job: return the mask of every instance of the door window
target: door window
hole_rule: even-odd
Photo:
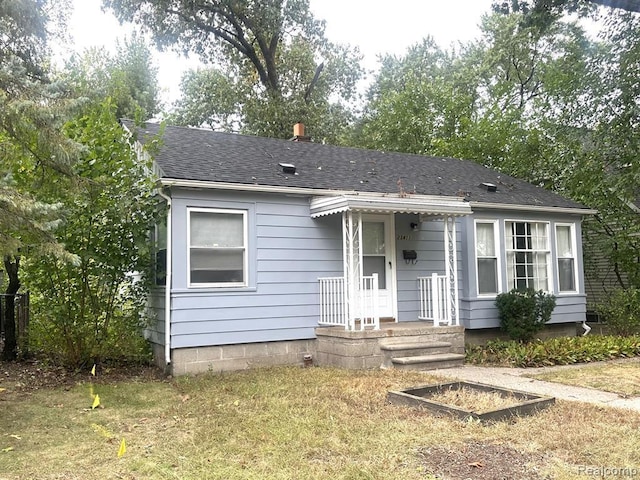
[[[386,289],[386,283],[385,232],[385,226],[384,222],[363,222],[363,229],[362,233],[363,245],[363,276],[370,276],[374,273],[378,273],[378,289]]]

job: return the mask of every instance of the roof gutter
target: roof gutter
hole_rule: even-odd
[[[167,195],[159,187],[158,193],[167,203],[167,226],[166,231],[167,235],[166,244],[166,263],[165,292],[165,333],[164,344],[165,362],[167,366],[171,364],[171,305],[172,266],[172,228],[171,197]]]
[[[430,202],[440,201],[444,198],[468,203],[459,197],[454,196],[415,194],[404,194],[389,192],[374,192],[350,190],[326,189],[280,186],[252,184],[233,183],[191,180],[168,178],[161,178],[159,182],[163,186],[170,187],[193,188],[218,190],[269,193],[320,197],[324,196],[328,197],[349,196],[352,198],[363,197],[369,198],[404,199],[408,201],[419,202],[423,200]]]
[[[238,191],[247,191],[269,193],[274,193],[298,195],[332,195],[330,196],[346,194],[357,195],[361,192],[351,190],[349,191],[325,189],[320,189],[296,187],[278,186],[251,184],[245,184],[190,180],[166,178],[161,178],[160,182],[162,186],[171,186],[187,188],[197,188],[223,190]]]
[[[172,187],[211,189],[219,190],[286,194],[293,195],[316,196],[362,195],[380,197],[393,197],[397,194],[348,190],[317,189],[311,188],[266,185],[203,181],[168,178],[161,178],[160,182],[162,186]],[[593,215],[599,213],[595,210],[586,208],[558,207],[479,202],[470,201],[471,208],[537,212],[586,215]],[[409,195],[409,197],[417,197],[434,198],[443,196],[415,195]]]
[[[584,208],[541,206],[529,205],[507,204],[497,203],[469,202],[472,209],[488,209],[535,212],[548,213],[574,214],[585,215],[594,215],[598,213],[598,211],[593,209]]]

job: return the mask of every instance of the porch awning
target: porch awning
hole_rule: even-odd
[[[350,211],[368,213],[408,213],[439,217],[444,216],[464,216],[473,213],[469,204],[461,198],[453,197],[414,195],[405,197],[395,196],[378,196],[370,194],[355,194],[353,195],[343,195],[324,197],[312,197],[310,207],[312,218]]]

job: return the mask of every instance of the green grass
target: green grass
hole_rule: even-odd
[[[611,409],[562,402],[534,416],[488,425],[433,416],[426,412],[387,404],[386,391],[433,382],[433,376],[395,371],[347,371],[334,369],[293,367],[179,378],[172,381],[127,382],[93,387],[104,407],[92,410],[88,383],[81,384],[69,389],[41,390],[29,395],[8,391],[0,392],[0,479],[328,479],[429,479],[423,457],[418,453],[426,447],[444,446],[459,451],[468,441],[484,441],[507,445],[524,454],[544,452],[547,461],[538,467],[560,479],[575,478],[576,465],[640,466],[640,414],[621,412]],[[127,452],[121,459],[116,456],[122,437],[127,441]]]

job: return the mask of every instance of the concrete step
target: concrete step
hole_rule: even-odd
[[[464,364],[465,354],[443,353],[438,353],[438,354],[411,356],[392,358],[391,362],[395,368],[410,370],[431,370],[445,368],[450,368],[460,366]]]
[[[380,346],[380,349],[384,351],[396,352],[400,351],[421,350],[448,349],[453,345],[449,342],[439,341],[432,341],[430,342],[409,342],[389,344]]]
[[[394,343],[379,346],[383,356],[382,367],[389,367],[393,366],[393,359],[400,357],[416,357],[429,356],[439,354],[458,353],[453,350],[451,342],[441,341],[426,341],[418,342],[414,341],[412,342]]]

